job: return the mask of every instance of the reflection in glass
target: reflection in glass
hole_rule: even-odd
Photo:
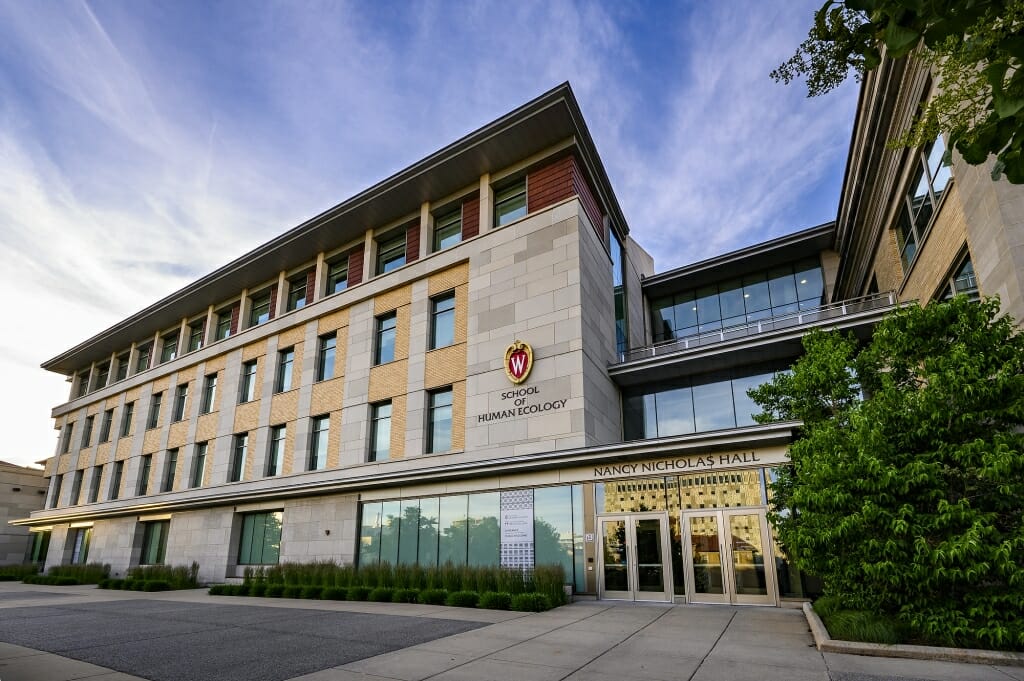
[[[694,592],[700,594],[724,594],[717,516],[689,516],[691,545],[693,564],[693,582]]]
[[[697,291],[696,308],[700,333],[716,330],[721,328],[721,313],[717,286],[711,286],[702,288]]]
[[[732,380],[733,400],[735,407],[736,426],[755,425],[753,415],[762,413],[762,409],[747,395],[747,391],[770,381],[774,378],[772,373],[767,373],[749,376],[737,377]]]
[[[380,562],[395,565],[398,559],[401,501],[387,501],[382,503],[381,541]]]
[[[761,530],[758,514],[729,516],[729,528],[733,568],[737,595],[766,595],[767,591]]]
[[[419,499],[419,518],[418,563],[424,566],[434,566],[438,564],[438,538],[439,516],[439,505],[440,499],[436,497]]]
[[[584,485],[571,485],[572,495],[573,531],[575,580],[574,587],[576,592],[586,592],[586,571],[584,565],[585,558],[584,551],[585,530],[584,519]]]
[[[473,494],[469,496],[469,512],[468,563],[473,566],[492,565],[500,565],[500,530],[499,526],[500,508],[500,493],[493,493]]]
[[[595,484],[595,490],[598,513],[606,514],[610,513],[664,511],[668,509],[665,494],[665,477],[632,479]]]
[[[660,437],[693,433],[695,429],[694,420],[694,409],[691,388],[687,387],[681,387],[660,392],[656,396],[656,418],[655,431]]]
[[[381,509],[382,505],[379,501],[362,504],[362,525],[360,534],[359,565],[365,565],[377,563],[379,558],[381,520]]]
[[[700,432],[735,427],[735,416],[730,380],[725,380],[693,386],[693,397],[696,431]]]
[[[466,563],[467,547],[467,517],[468,495],[455,495],[440,497],[440,518],[439,525],[440,529],[438,561],[440,565],[450,562],[455,565],[461,565]]]
[[[401,522],[399,538],[399,547],[398,562],[402,564],[416,564],[418,557],[418,544],[420,516],[418,499],[402,501]]]
[[[602,527],[604,586],[605,591],[629,591],[628,578],[628,563],[626,545],[626,528],[625,521],[618,520],[614,521],[605,521],[601,523]]]
[[[534,489],[534,555],[536,565],[559,564],[564,567],[566,576],[570,579],[573,572],[573,543],[574,539],[573,524],[572,491],[569,486],[560,486]]]
[[[634,527],[636,543],[638,584],[638,590],[646,592],[665,592],[663,559],[662,554],[661,521],[657,519],[637,519]]]

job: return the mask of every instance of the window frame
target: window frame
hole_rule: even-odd
[[[330,423],[330,414],[323,414],[311,418],[309,448],[307,462],[307,471],[324,470],[327,466],[327,459],[329,451]]]
[[[148,494],[149,484],[149,478],[151,474],[152,462],[152,454],[143,454],[140,459],[140,468],[137,489],[137,496],[144,496]]]
[[[215,313],[216,321],[214,332],[214,342],[231,337],[232,333],[231,327],[232,325],[232,318],[234,306],[229,306],[219,310]]]
[[[199,414],[202,415],[213,413],[216,396],[218,377],[218,371],[204,376],[203,393],[201,399]]]
[[[152,394],[147,419],[147,430],[152,430],[159,427],[160,411],[161,413],[162,405],[163,391]]]
[[[375,260],[375,275],[379,276],[403,267],[407,262],[407,235],[403,228],[380,236],[376,239],[377,251],[377,256]]]
[[[91,446],[91,444],[95,415],[88,415],[84,420],[80,446],[82,450]]]
[[[119,427],[120,437],[127,437],[131,436],[134,414],[134,408],[135,402],[134,400],[130,402],[126,402],[122,410],[120,428]]]
[[[161,483],[160,492],[169,492],[173,490],[176,476],[176,469],[179,456],[179,448],[167,449],[164,465],[164,472]]]
[[[178,346],[180,338],[180,331],[173,331],[160,337],[161,347],[159,365],[171,361],[177,358]]]
[[[919,254],[928,237],[943,204],[943,199],[948,193],[949,184],[954,179],[948,165],[942,164],[941,157],[934,173],[929,162],[936,145],[942,145],[943,150],[947,149],[945,141],[940,133],[931,143],[915,149],[909,155],[911,162],[906,184],[899,196],[899,204],[892,228],[896,233],[897,256],[900,262],[904,279],[908,276],[916,263]],[[923,183],[925,192],[922,205],[915,211],[913,203],[917,196],[910,196]],[[936,190],[936,185],[942,168],[947,168],[941,189]],[[921,214],[926,210],[931,211],[923,225],[918,224]],[[907,255],[908,248],[913,252]]]
[[[246,328],[252,328],[272,320],[271,299],[271,291],[269,288],[249,296],[249,306],[247,323]],[[263,309],[264,307],[266,311],[258,311]]]
[[[430,297],[430,318],[428,344],[428,351],[456,345],[456,329],[457,303],[455,289]],[[450,343],[439,344],[438,339],[439,321],[443,319],[447,320],[450,315]],[[451,306],[440,310],[440,305],[450,302]]]
[[[395,361],[395,353],[397,341],[397,310],[393,310],[375,317],[374,352],[374,366],[385,364]],[[383,341],[390,336],[390,356],[385,359],[383,351],[387,347]]]
[[[75,506],[80,504],[82,486],[84,474],[82,469],[73,470],[71,494],[69,501],[69,506]]]
[[[283,474],[283,466],[287,434],[287,424],[279,424],[269,427],[267,462],[265,477],[271,477]]]
[[[227,482],[231,483],[243,481],[244,477],[248,446],[249,432],[234,434],[232,441],[232,449]]]
[[[114,409],[111,408],[104,411],[100,429],[99,437],[97,441],[98,444],[109,442],[111,438],[112,421],[113,419]]]
[[[337,357],[337,331],[319,336],[318,340],[317,363],[315,378],[315,382],[319,382],[335,378],[335,364]],[[328,373],[326,358],[329,353],[330,359],[330,370]],[[328,341],[330,344],[328,348]]]
[[[288,312],[300,309],[310,304],[308,286],[308,270],[287,280],[288,288],[288,294],[285,303],[285,311]],[[301,287],[302,293],[301,298],[297,297],[296,293]]]
[[[241,404],[251,402],[256,400],[256,377],[258,365],[258,359],[253,359],[242,364],[241,371],[241,379],[239,383],[239,394],[238,403]]]
[[[65,454],[70,451],[71,443],[73,437],[75,421],[72,421],[65,424],[60,445],[60,453]]]
[[[186,352],[193,352],[202,348],[205,344],[205,319],[191,323],[188,327],[189,333],[186,349]]]
[[[970,300],[976,302],[980,300],[980,290],[977,283],[977,276],[973,266],[971,255],[965,247],[958,255],[944,280],[942,285],[933,296],[933,300],[948,301],[958,295],[965,295]],[[958,290],[956,283],[961,277],[965,277],[974,284],[963,290]],[[970,266],[970,274],[962,274],[967,266]]]
[[[194,448],[193,459],[190,474],[190,489],[198,488],[203,486],[209,445],[208,441],[195,443]]]
[[[93,467],[93,472],[91,484],[87,498],[87,503],[97,503],[99,498],[100,487],[102,480],[102,476],[104,468],[104,464],[98,464]]]
[[[277,369],[275,378],[274,393],[283,393],[292,389],[293,377],[293,371],[295,355],[295,346],[278,351],[278,356]]]
[[[427,392],[427,407],[426,414],[427,418],[426,431],[425,453],[432,454],[449,452],[453,451],[452,442],[454,420],[453,415],[454,397],[453,386],[449,386],[433,389]],[[436,441],[438,426],[444,421],[437,418],[437,414],[447,409],[448,436],[447,449],[438,449]],[[447,404],[436,404],[435,401],[438,397],[447,395]]]
[[[461,243],[463,230],[462,223],[462,206],[461,203],[458,207],[435,218],[432,239],[432,252],[438,252],[452,247]],[[444,246],[445,240],[453,236],[457,236],[456,240]]]
[[[108,495],[108,500],[115,500],[119,498],[120,494],[120,488],[122,483],[124,464],[124,460],[117,460],[114,463]]]
[[[527,176],[509,183],[500,188],[495,188],[494,193],[493,224],[495,229],[502,227],[524,217],[529,214]],[[502,208],[509,205],[515,206],[506,212],[502,212]],[[522,206],[516,205],[519,201],[521,196]]]
[[[393,416],[393,404],[392,399],[370,404],[370,429],[369,448],[367,460],[371,462],[385,461],[390,460],[391,446],[391,424]],[[381,427],[386,422],[388,436],[386,449],[378,449],[376,445]],[[385,407],[388,411],[386,416],[380,414]]]
[[[134,374],[141,373],[151,368],[152,360],[152,349],[151,344],[147,343],[136,348],[137,354]]]
[[[240,514],[240,522],[238,536],[239,538],[235,562],[239,565],[276,565],[280,559],[280,545],[282,537],[283,519],[283,511],[278,509],[273,511],[259,511]],[[268,554],[268,546],[274,547],[273,536],[271,542],[267,543],[267,535],[268,521],[271,516],[275,518],[277,555]],[[262,532],[261,547],[258,554],[253,552],[254,543],[257,521],[259,516],[264,516],[261,523]],[[248,534],[250,541],[249,547],[245,547],[245,539]],[[274,561],[264,560],[273,556]],[[246,529],[247,524],[251,525],[250,529]],[[258,558],[259,562],[252,559]]]
[[[139,565],[165,565],[166,555],[167,538],[169,531],[170,520],[142,521],[143,528],[141,548],[139,559]],[[157,545],[154,553],[152,545],[155,532]],[[151,557],[156,559],[150,561]]]
[[[188,397],[188,390],[189,382],[176,385],[174,400],[172,407],[171,422],[174,423],[183,421],[187,418],[186,405]]]
[[[327,272],[325,280],[325,297],[342,291],[348,288],[349,270],[349,256],[346,254],[333,260],[327,262]],[[344,284],[339,289],[338,286],[343,280]]]

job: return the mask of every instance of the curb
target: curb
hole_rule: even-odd
[[[816,647],[821,652],[829,652],[881,657],[943,661],[965,663],[1024,667],[1024,653],[1019,653],[985,650],[899,644],[894,645],[833,640],[819,617],[814,611],[810,603],[804,603],[802,607],[812,633]]]

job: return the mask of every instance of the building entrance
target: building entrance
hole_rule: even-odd
[[[764,605],[777,605],[774,563],[770,558],[768,528],[764,508],[682,512],[684,560],[688,603],[718,603]]]
[[[673,596],[667,513],[639,513],[622,515],[598,517],[598,528],[601,544],[599,572],[600,598],[607,599],[672,602]]]

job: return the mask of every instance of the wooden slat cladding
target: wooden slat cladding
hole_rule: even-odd
[[[411,263],[419,259],[420,237],[420,228],[419,221],[408,224],[405,230],[406,234],[406,263]]]
[[[578,196],[584,209],[596,232],[604,243],[608,243],[602,212],[594,197],[582,168],[574,156],[567,156],[528,174],[527,185],[528,212],[532,213],[574,196]]]
[[[361,283],[363,276],[363,259],[364,247],[361,245],[349,253],[348,280],[348,287],[352,287]]]
[[[479,217],[480,205],[479,196],[475,196],[474,198],[464,201],[462,205],[462,239],[465,240],[479,235]]]

